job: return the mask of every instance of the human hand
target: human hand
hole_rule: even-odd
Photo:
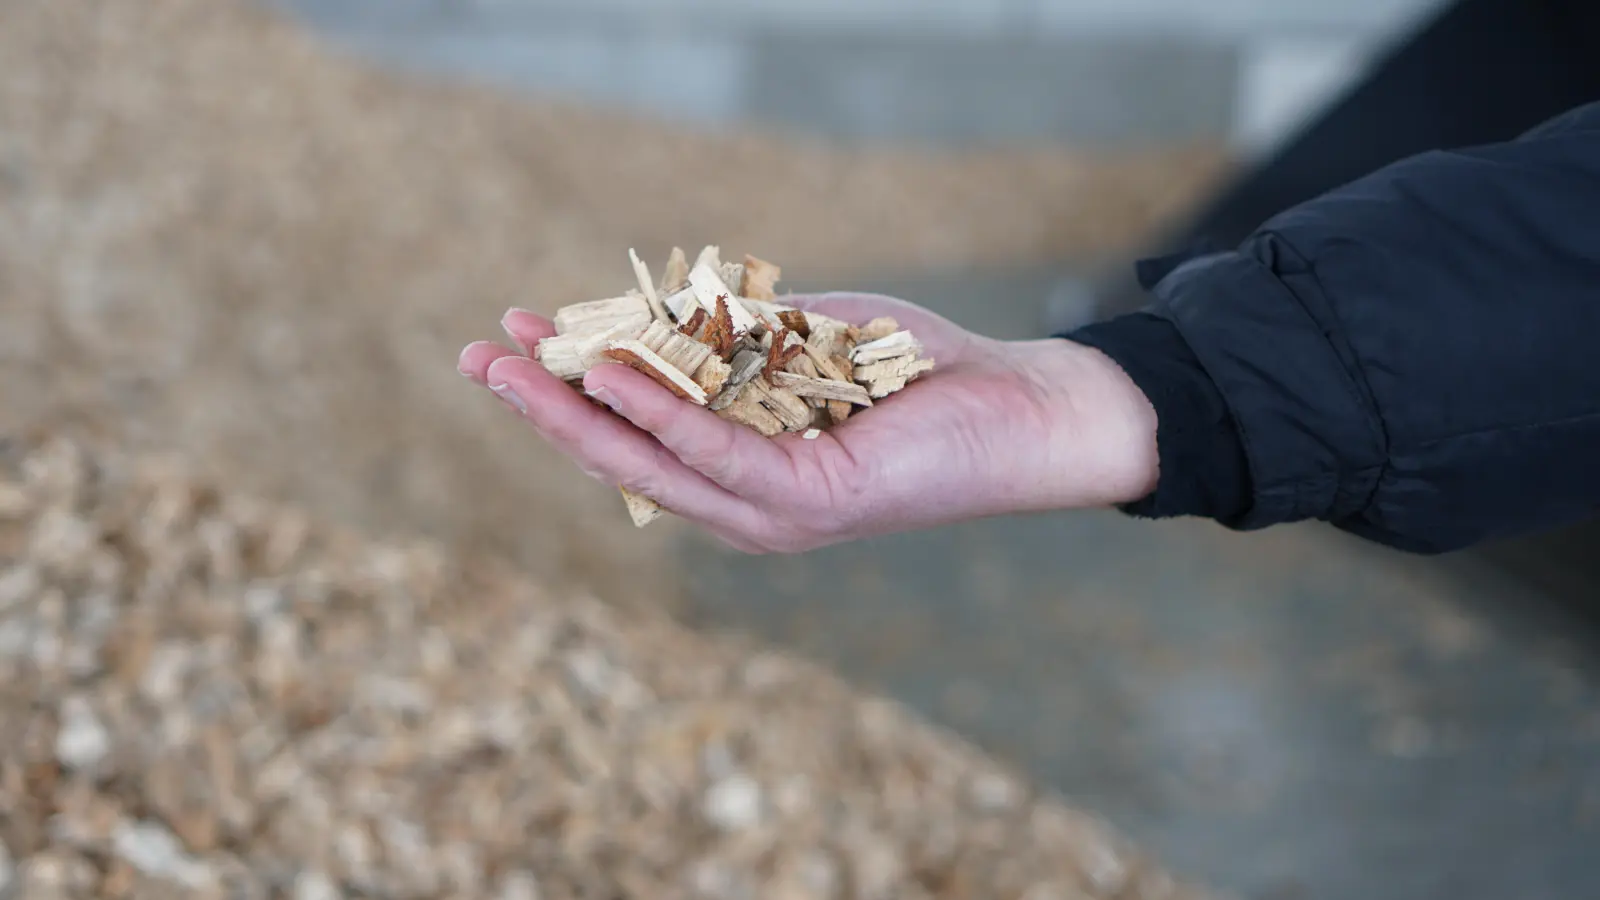
[[[1155,413],[1136,386],[1110,359],[1091,348],[1057,339],[1011,343],[980,336],[911,303],[871,294],[785,295],[783,304],[855,323],[891,315],[923,344],[934,370],[809,442],[795,433],[769,438],[678,398],[646,376],[624,365],[602,364],[585,375],[583,389],[613,414],[549,373],[525,352],[555,331],[549,319],[521,310],[509,311],[501,324],[524,351],[521,355],[485,341],[466,347],[458,365],[469,378],[492,389],[592,477],[648,497],[742,551],[797,553],[849,540],[1010,513],[1106,506],[1137,499],[1154,490],[1157,458]]]

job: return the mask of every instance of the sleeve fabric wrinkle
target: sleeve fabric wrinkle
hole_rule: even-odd
[[[1153,300],[1148,310],[1061,335],[1106,351],[1139,385],[1157,409],[1162,473],[1156,492],[1125,509],[1143,516],[1204,516],[1241,531],[1314,518],[1391,547],[1429,554],[1578,521],[1600,510],[1600,308],[1600,108],[1600,102],[1577,109],[1504,144],[1414,156],[1274,217],[1236,249],[1143,262],[1139,273]]]

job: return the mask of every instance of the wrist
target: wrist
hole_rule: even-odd
[[[1156,490],[1159,477],[1158,419],[1154,406],[1131,377],[1110,357],[1093,347],[1057,338],[1020,343],[1021,357],[1028,361],[1030,381],[1044,412],[1048,457],[1052,462],[1049,494],[1054,508],[1088,508],[1120,506],[1146,497]]]

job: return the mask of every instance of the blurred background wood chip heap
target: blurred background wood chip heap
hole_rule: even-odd
[[[668,620],[678,601],[667,529],[627,533],[628,553],[611,552],[619,523],[604,488],[577,478],[489,402],[476,403],[451,364],[477,324],[534,294],[545,313],[576,296],[602,296],[618,246],[662,256],[687,234],[756,247],[822,278],[921,264],[984,265],[1119,249],[1213,178],[1220,157],[1186,152],[1104,161],[1052,150],[940,154],[826,147],[749,135],[717,136],[378,72],[334,55],[275,17],[237,0],[0,2],[0,586],[0,896],[467,897],[1189,897],[1105,830],[948,737],[785,656],[689,633]]]

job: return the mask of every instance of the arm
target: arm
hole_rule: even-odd
[[[1507,144],[1416,156],[1278,215],[1235,251],[1187,260],[1168,271],[1144,273],[1156,301],[1148,311],[1081,329],[1064,337],[1098,348],[1122,367],[1156,407],[1161,475],[1154,492],[1125,509],[1143,516],[1199,515],[1240,530],[1317,518],[1374,541],[1416,552],[1444,552],[1489,539],[1571,523],[1600,510],[1600,301],[1600,104],[1579,108]]]

